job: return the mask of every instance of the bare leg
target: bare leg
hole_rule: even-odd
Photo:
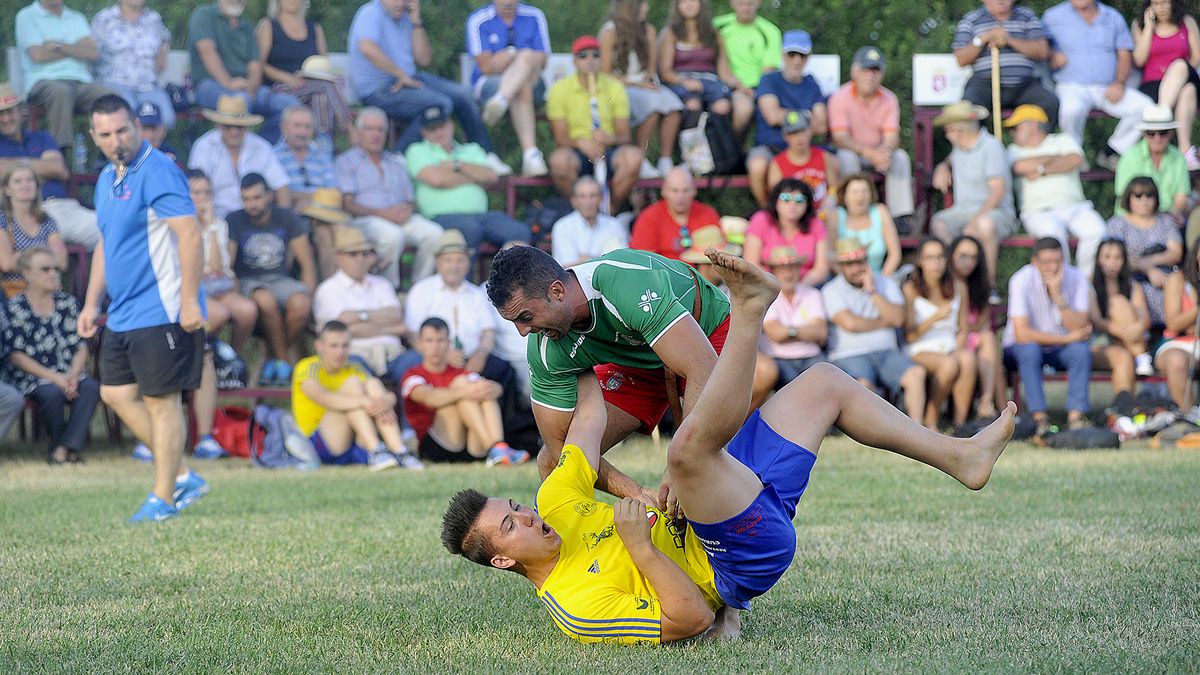
[[[510,120],[522,151],[536,147],[536,117],[533,90],[536,80],[522,87],[515,98],[511,101],[509,108]]]
[[[756,361],[751,404],[752,409],[757,409],[766,401],[779,378],[779,370],[775,359],[759,351]]]
[[[954,384],[951,395],[953,410],[953,422],[956,428],[965,423],[970,411],[976,384],[977,367],[974,353],[966,350],[962,350],[955,353],[959,363],[959,375]]]
[[[660,158],[673,159],[673,155],[676,142],[682,120],[682,116],[680,112],[673,112],[666,115],[659,126],[660,131],[659,136],[660,145],[659,152]]]
[[[1163,350],[1157,357],[1155,364],[1157,369],[1166,376],[1170,396],[1177,406],[1183,407],[1186,403],[1188,382],[1188,366],[1190,359],[1190,354],[1178,349]]]
[[[274,294],[266,288],[258,288],[252,294],[252,298],[258,307],[260,320],[262,324],[272,358],[279,360],[287,360],[288,356],[287,343],[284,333],[283,318]]]
[[[908,369],[901,378],[900,383],[907,412],[912,420],[921,423],[926,401],[926,383],[927,371],[922,367],[918,365]]]
[[[572,194],[574,183],[579,178],[580,166],[580,160],[572,148],[561,147],[554,150],[549,159],[551,178],[556,188],[561,195],[568,197]]]
[[[746,163],[747,173],[753,197],[760,208],[766,207],[768,189],[767,184],[767,177],[770,160],[757,155],[748,159]]]
[[[312,226],[312,237],[319,275],[322,280],[330,278],[337,271],[333,238],[333,226],[313,219],[309,221]]]
[[[981,393],[978,412],[982,416],[993,416],[998,408],[996,393],[999,380],[1003,380],[999,369],[1001,365],[996,338],[993,332],[989,330],[981,333],[976,357]]]
[[[217,301],[230,309],[233,325],[230,337],[230,345],[239,353],[252,332],[257,321],[258,313],[258,307],[254,301],[235,292],[230,292],[221,296]]]
[[[212,353],[207,351],[204,356],[200,388],[192,394],[192,403],[196,420],[196,429],[198,436],[202,437],[211,434],[213,429],[217,395],[215,368]]]
[[[167,503],[174,504],[174,494],[177,477],[181,474],[183,449],[186,435],[184,417],[179,392],[160,396],[143,396],[142,399],[150,421],[152,443],[149,444],[154,456],[155,477],[153,493]]]
[[[1179,124],[1177,131],[1179,142],[1179,147],[1185,152],[1192,144],[1192,124],[1195,117],[1197,105],[1195,85],[1189,82],[1182,89],[1178,100],[1174,108],[1175,112],[1175,119]]]
[[[659,124],[662,118],[662,113],[654,113],[647,116],[645,120],[639,125],[635,133],[636,143],[644,152],[648,150],[650,142],[655,133],[659,128]]]
[[[914,355],[912,359],[925,368],[933,384],[925,406],[924,417],[924,425],[931,429],[936,429],[942,408],[958,375],[958,362],[953,354],[939,354],[927,352]]]
[[[382,439],[385,447],[392,452],[397,453],[403,452],[405,449],[398,419],[394,410],[389,410],[384,414],[371,418],[372,425]],[[387,393],[382,383],[376,379],[370,379],[364,387],[368,395],[377,397]],[[364,446],[367,450],[373,450],[375,446]]]
[[[640,148],[629,145],[621,147],[612,159],[612,173],[610,179],[610,213],[617,213],[621,205],[625,202],[637,179],[644,154]]]
[[[502,432],[497,433],[497,428],[499,420],[499,408],[495,401],[479,402],[481,401],[462,400],[455,405],[457,413],[467,431],[467,449],[470,454],[476,457],[484,457],[493,445],[503,440]],[[494,415],[491,415],[484,409],[488,407],[494,408]]]
[[[303,336],[310,316],[311,302],[311,296],[306,293],[295,293],[288,298],[286,304],[286,330],[285,339],[288,349],[302,349]],[[289,354],[284,360],[292,361]]]

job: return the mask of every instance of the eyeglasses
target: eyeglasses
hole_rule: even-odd
[[[973,261],[978,260],[979,257],[978,254],[962,253],[957,253],[953,255],[953,259],[960,260],[969,260]]]
[[[1165,129],[1163,130],[1148,130],[1143,132],[1145,136],[1150,137],[1162,136],[1164,137],[1170,135],[1173,130]]]
[[[592,49],[587,49],[576,53],[576,57],[581,59],[592,58],[600,58],[600,51]]]
[[[341,253],[348,256],[355,257],[364,257],[371,256],[375,255],[375,251],[373,249],[369,250],[365,250],[342,252]]]
[[[680,242],[680,247],[686,249],[692,247],[693,242],[688,225],[682,225],[679,230]]]
[[[305,187],[313,187],[313,184],[305,166],[302,163],[299,167],[299,172],[302,179]]]
[[[1130,193],[1131,198],[1157,198],[1157,194],[1153,192],[1139,192],[1135,191]]]
[[[778,198],[781,201],[795,203],[804,203],[808,200],[805,195],[801,193],[781,193]]]
[[[921,259],[931,261],[944,261],[946,258],[945,254],[937,253],[935,254],[926,254],[921,256]]]

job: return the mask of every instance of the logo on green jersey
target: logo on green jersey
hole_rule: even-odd
[[[647,313],[651,312],[651,306],[653,302],[659,300],[660,296],[654,291],[647,289],[640,297],[639,306],[643,312]]]

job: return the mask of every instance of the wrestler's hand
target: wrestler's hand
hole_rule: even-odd
[[[640,545],[650,543],[651,524],[647,515],[646,505],[639,500],[627,497],[614,505],[614,521],[617,533],[627,549]]]
[[[684,514],[677,497],[672,488],[671,481],[667,472],[664,471],[657,497],[658,506],[667,516],[673,520],[677,520],[683,518]]]
[[[633,496],[633,498],[652,508],[658,508],[659,503],[658,496],[658,490],[644,487],[639,488],[639,493]]]
[[[185,299],[182,304],[180,315],[180,324],[185,331],[191,333],[203,328],[205,323],[199,303],[193,299]]]

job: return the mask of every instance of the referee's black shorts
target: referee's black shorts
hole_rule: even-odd
[[[174,323],[122,332],[115,332],[105,327],[101,345],[101,384],[108,386],[117,386],[137,383],[142,396],[161,396],[199,388],[201,378],[205,333],[202,329],[189,334],[179,323]]]

